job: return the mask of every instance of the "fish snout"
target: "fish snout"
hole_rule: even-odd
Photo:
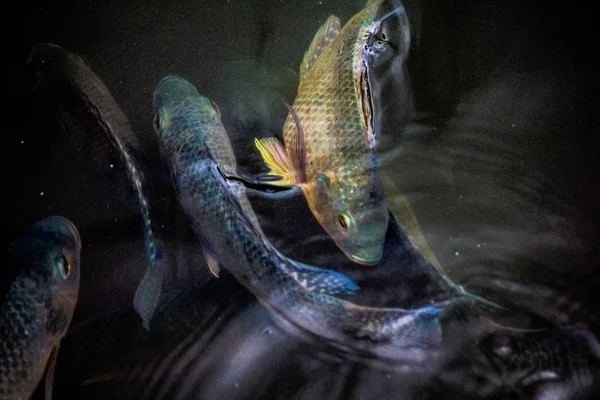
[[[351,260],[362,265],[373,266],[378,264],[381,260],[383,256],[384,244],[387,230],[389,215],[385,212],[381,212],[378,207],[363,213],[355,221],[355,226],[353,238],[354,246],[349,246],[353,251],[345,253]]]
[[[373,266],[377,265],[380,261],[383,255],[383,244],[380,246],[371,246],[367,248],[361,248],[360,250],[353,253],[346,253],[349,258],[353,261],[360,264],[368,266]]]

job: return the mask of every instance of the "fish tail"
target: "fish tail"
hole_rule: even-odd
[[[159,247],[156,239],[150,212],[149,203],[145,191],[143,183],[144,179],[142,171],[130,153],[119,139],[115,136],[115,143],[119,150],[125,162],[129,176],[132,182],[137,195],[143,222],[144,242],[148,259],[148,267],[144,277],[137,288],[133,304],[136,311],[141,316],[143,325],[147,329],[149,329],[149,322],[155,310],[161,292],[162,282],[165,270],[165,260]]]
[[[438,317],[444,308],[437,306],[430,306],[412,310],[375,308],[352,305],[346,307],[357,329],[356,334],[360,337],[367,337],[376,341],[386,340],[399,347],[419,346],[424,347],[439,345],[442,340],[442,329]]]
[[[392,343],[400,346],[407,344],[427,346],[432,346],[439,345],[442,341],[442,329],[439,320],[439,315],[442,309],[438,307],[425,307],[425,308],[408,312],[412,320],[410,324],[401,329],[396,330],[390,337]]]
[[[339,272],[315,267],[293,261],[289,272],[294,279],[308,290],[332,295],[347,294],[355,294],[361,289],[354,281],[345,275]]]
[[[156,309],[162,288],[165,266],[165,262],[162,256],[159,254],[154,259],[152,263],[147,269],[145,274],[136,291],[133,302],[134,310],[141,316],[143,327],[149,331],[149,323]]]

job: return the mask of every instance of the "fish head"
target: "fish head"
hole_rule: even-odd
[[[201,110],[206,113],[219,119],[221,116],[220,111],[216,103],[200,94],[194,85],[185,79],[177,76],[167,76],[161,80],[154,90],[153,97],[153,108],[155,117],[154,128],[158,131],[169,119],[169,118],[176,109],[192,101],[199,102]]]
[[[187,103],[191,99],[197,98],[199,94],[196,88],[189,81],[177,76],[166,76],[159,82],[154,91],[153,96],[153,104],[154,118],[153,125],[155,130],[159,135],[164,133],[167,129],[176,110]]]
[[[70,86],[79,79],[77,75],[82,71],[77,66],[83,65],[87,66],[88,62],[78,55],[70,52],[55,44],[49,43],[41,43],[34,46],[30,51],[27,58],[27,65],[33,76],[33,87],[34,91],[48,97],[61,97],[66,95],[64,88]]]
[[[343,178],[319,172],[307,188],[307,199],[315,217],[341,250],[354,262],[364,265],[377,265],[383,256],[383,247],[388,224],[389,214],[385,204],[382,185],[347,185]]]
[[[216,103],[206,97],[200,95],[195,86],[185,79],[177,76],[167,76],[161,80],[154,90],[153,97],[153,107],[154,115],[153,126],[157,134],[164,139],[168,136],[180,134],[186,131],[186,125],[192,120],[190,110],[193,110],[193,117],[204,121],[204,125],[211,127],[220,122],[221,115],[218,107]],[[176,129],[168,129],[175,124]]]
[[[58,338],[62,337],[69,326],[78,297],[80,274],[80,259],[81,239],[75,226],[64,217],[54,216],[45,219],[39,222],[28,232],[14,242],[11,247],[10,253],[19,276],[19,286],[22,291],[25,303],[32,302],[43,303],[45,308],[45,322],[46,334],[51,337]]]

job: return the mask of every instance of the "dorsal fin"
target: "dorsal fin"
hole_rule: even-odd
[[[341,30],[341,24],[339,18],[333,15],[331,15],[316,33],[304,56],[300,69],[300,82],[303,78],[313,66],[316,60],[331,41],[338,35]]]

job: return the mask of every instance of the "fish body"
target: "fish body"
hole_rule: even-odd
[[[59,343],[69,327],[78,296],[80,255],[81,242],[77,230],[73,224],[63,217],[50,217],[39,222],[28,232],[13,242],[9,250],[9,263],[10,275],[3,287],[6,291],[0,310],[0,399],[28,399],[38,385],[47,366],[51,370],[54,360]],[[50,370],[46,382],[47,393],[51,391],[52,375]]]
[[[341,249],[351,260],[364,265],[375,265],[381,260],[389,216],[385,203],[384,189],[375,152],[375,135],[373,121],[373,108],[368,76],[369,60],[382,57],[379,53],[387,48],[383,41],[373,39],[382,22],[374,20],[382,0],[372,0],[341,29],[339,18],[331,16],[317,33],[304,57],[300,70],[300,80],[297,94],[283,128],[284,149],[273,137],[255,142],[270,169],[270,174],[280,176],[280,185],[298,185],[303,191],[313,215]]]
[[[168,133],[172,131],[177,133],[177,143],[182,146],[179,150],[178,156],[183,160],[195,160],[198,152],[206,145],[219,163],[223,172],[233,175],[237,175],[237,164],[231,144],[220,117],[220,112],[217,105],[207,98],[200,96],[195,87],[184,79],[174,76],[168,76],[163,79],[157,87],[154,93],[155,105],[155,115],[154,126],[156,130],[161,125],[169,125]],[[261,229],[245,193],[240,193],[239,202],[257,230]],[[205,257],[211,271],[215,276],[219,277],[219,267],[209,247],[205,246]],[[178,162],[173,165],[177,168],[183,164]],[[175,169],[170,172],[177,175],[178,171]]]
[[[336,341],[365,336],[374,340],[388,340],[401,347],[414,345],[437,343],[442,339],[438,317],[443,308],[442,303],[415,310],[363,307],[333,296],[337,294],[350,294],[358,290],[357,285],[342,274],[309,266],[289,259],[276,250],[257,228],[239,200],[245,188],[241,182],[227,178],[221,169],[227,169],[228,165],[220,166],[221,155],[214,146],[214,138],[208,138],[215,133],[226,134],[224,130],[214,128],[220,124],[216,110],[212,110],[213,118],[189,121],[202,115],[193,109],[212,107],[211,102],[196,93],[182,101],[176,100],[179,90],[169,91],[170,84],[189,85],[185,92],[192,93],[193,86],[180,78],[169,77],[160,82],[155,91],[154,106],[158,121],[155,125],[158,134],[162,154],[170,170],[179,201],[203,244],[217,261],[254,294],[276,316],[283,316],[283,321]]]
[[[141,145],[133,130],[129,121],[104,83],[80,57],[54,44],[43,43],[35,46],[31,51],[28,58],[28,65],[35,71],[37,89],[46,93],[48,97],[53,97],[57,103],[57,120],[76,147],[81,147],[100,163],[99,167],[107,168],[106,154],[114,154],[114,148],[125,166],[130,182],[135,192],[142,216],[146,250],[149,262],[147,271],[136,293],[134,304],[142,318],[143,324],[147,327],[159,297],[161,289],[165,263],[160,244],[156,237],[151,218],[146,186],[145,175],[149,169],[145,164],[140,153]]]

